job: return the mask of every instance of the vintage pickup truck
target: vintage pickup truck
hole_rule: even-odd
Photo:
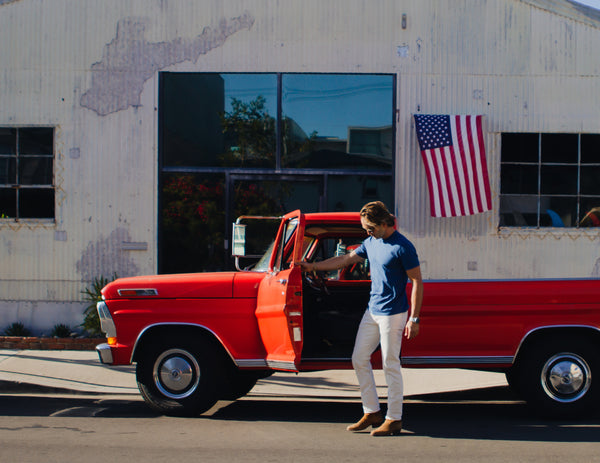
[[[103,288],[103,300],[97,307],[107,342],[96,347],[102,363],[116,365],[135,363],[139,390],[150,407],[169,415],[199,415],[221,399],[233,400],[246,394],[258,380],[278,370],[294,372],[351,368],[350,359],[357,326],[368,302],[370,287],[368,263],[325,274],[303,273],[293,262],[328,258],[336,253],[348,252],[366,237],[357,213],[303,213],[296,211],[281,217],[277,235],[262,257],[249,269],[227,272],[145,276],[118,279]],[[509,384],[536,410],[551,415],[581,414],[593,410],[600,402],[600,280],[460,281],[425,281],[420,336],[404,343],[401,356],[404,367],[463,368],[505,372]],[[234,224],[234,254],[244,256],[244,229]],[[377,352],[373,357],[374,366],[381,367]]]

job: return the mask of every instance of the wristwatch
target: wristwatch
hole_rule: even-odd
[[[418,317],[410,317],[409,320],[410,322],[417,323],[417,324],[420,323],[420,318]]]

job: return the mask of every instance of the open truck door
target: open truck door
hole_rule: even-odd
[[[302,256],[304,229],[304,216],[297,210],[283,217],[275,241],[269,264],[269,270],[267,276],[261,281],[258,292],[256,315],[261,336],[267,353],[266,360],[268,366],[273,369],[287,371],[298,371],[303,343],[302,275],[301,268],[292,264],[301,260]]]

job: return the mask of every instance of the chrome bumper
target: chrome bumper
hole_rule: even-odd
[[[104,364],[112,364],[113,362],[113,358],[111,348],[108,344],[104,343],[96,346],[96,350],[99,356],[100,362]]]
[[[106,304],[104,301],[99,301],[96,306],[100,322],[101,327],[101,331],[105,333],[107,337],[117,337],[116,328],[114,322]]]

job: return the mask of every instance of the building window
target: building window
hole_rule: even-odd
[[[393,142],[394,79],[392,75],[338,74],[255,74],[161,73],[162,166],[167,168],[188,167],[284,169],[297,169],[390,171],[392,166]]]
[[[393,140],[393,127],[392,118],[394,101],[392,96],[393,80],[390,75],[287,74],[282,75],[283,149],[281,155],[281,167],[302,168],[380,170],[390,170],[392,166]]]
[[[159,87],[159,130],[160,162],[159,273],[169,273],[223,269],[233,266],[228,247],[231,240],[231,223],[240,215],[276,216],[297,209],[307,212],[328,211],[355,211],[368,201],[380,199],[393,209],[393,185],[395,76],[381,74],[263,73],[182,73],[161,72]],[[219,184],[220,197],[214,196],[215,182]]]
[[[24,128],[0,128],[0,218],[17,220],[24,219],[54,219],[55,213],[55,191],[53,183],[54,145],[54,129],[46,127]]]
[[[501,181],[500,226],[515,227],[581,227],[600,226],[600,134],[566,134],[544,133],[540,134],[520,133],[503,133],[501,140]]]

